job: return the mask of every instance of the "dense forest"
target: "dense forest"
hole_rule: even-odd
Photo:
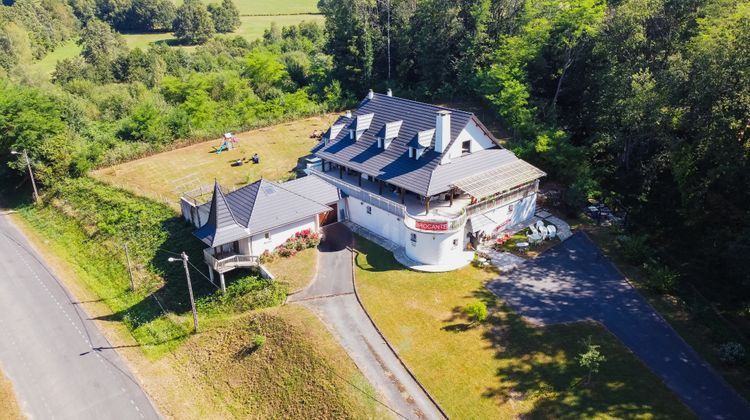
[[[750,278],[746,265],[750,251],[750,38],[750,0],[375,0],[321,0],[318,6],[326,18],[324,27],[314,23],[267,30],[262,40],[251,42],[224,34],[237,26],[237,10],[230,0],[209,5],[189,0],[176,7],[168,0],[8,0],[0,9],[0,154],[20,173],[24,163],[9,156],[10,149],[28,149],[42,184],[50,185],[63,178],[79,176],[91,168],[137,157],[167,147],[177,139],[198,139],[347,106],[369,89],[393,88],[398,95],[429,101],[473,100],[492,110],[511,135],[509,147],[550,174],[547,181],[566,186],[565,201],[569,209],[578,209],[592,196],[627,210],[627,230],[643,253],[654,255],[681,278],[737,311],[750,311]],[[25,68],[72,38],[78,41],[82,54],[59,62],[49,81],[30,77]],[[147,50],[126,48],[121,31],[173,31],[182,44],[199,45],[190,50],[170,45],[151,45]]]
[[[461,0],[401,0],[379,1],[322,0],[319,6],[326,16],[327,51],[335,57],[333,74],[345,90],[359,92],[369,87],[391,86],[409,96],[431,99],[473,96],[493,108],[512,134],[511,148],[547,171],[551,179],[569,187],[566,200],[577,207],[585,197],[599,197],[628,209],[628,229],[643,236],[642,248],[661,255],[670,266],[707,291],[722,295],[749,309],[750,277],[745,267],[750,250],[750,56],[750,2],[737,0]]]

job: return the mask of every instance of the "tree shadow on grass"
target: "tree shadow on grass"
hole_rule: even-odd
[[[492,306],[488,305],[491,315],[485,325],[484,339],[495,352],[495,358],[502,362],[496,372],[497,383],[484,391],[483,397],[492,399],[501,404],[532,401],[531,409],[522,417],[527,418],[572,418],[609,416],[617,418],[630,418],[642,416],[661,418],[687,414],[679,400],[611,334],[595,322],[580,322],[572,324],[560,324],[541,328],[531,326],[499,300],[495,298]],[[589,385],[582,383],[587,371],[579,365],[577,356],[586,349],[581,340],[589,336],[607,358]],[[477,296],[488,297],[486,289],[474,292]]]

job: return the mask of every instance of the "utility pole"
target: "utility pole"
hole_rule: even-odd
[[[27,166],[32,185],[33,189],[34,199],[37,204],[40,202],[39,196],[32,169],[31,162],[26,149],[24,149],[23,152],[11,151],[12,155],[23,155],[25,159]]]
[[[198,326],[197,312],[196,310],[193,293],[191,281],[189,273],[188,262],[188,255],[183,251],[181,254],[181,258],[185,272],[189,294],[193,317],[194,325],[194,332],[196,333],[199,331]],[[168,260],[169,262],[179,261],[179,259],[170,257]]]
[[[127,242],[125,242],[124,245],[124,249],[126,257],[127,264],[130,278],[131,288],[132,291],[135,291],[135,287],[133,274],[130,262],[128,246]]]

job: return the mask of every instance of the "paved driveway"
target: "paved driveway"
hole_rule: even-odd
[[[352,269],[352,253],[348,246],[352,243],[352,235],[348,228],[338,223],[324,227],[324,239],[320,247],[321,252],[316,277],[312,284],[302,291],[289,297],[288,302],[301,304],[309,308],[319,316],[347,352],[364,375],[381,395],[384,403],[391,409],[395,416],[406,418],[419,418],[438,419],[443,417],[428,397],[401,364],[376,330],[355,296]]]
[[[750,406],[709,366],[684,341],[625,279],[586,236],[579,233],[533,260],[526,262],[514,271],[491,283],[488,287],[531,322],[542,325],[582,320],[594,320],[600,322],[614,334],[653,371],[701,418],[750,419]]]

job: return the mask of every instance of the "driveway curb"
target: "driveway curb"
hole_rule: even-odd
[[[396,350],[386,338],[376,323],[367,310],[360,298],[356,283],[355,271],[356,257],[359,253],[354,248],[349,247],[352,257],[352,279],[354,294],[358,303],[363,310],[365,314],[372,324],[379,335],[387,346],[392,352],[396,358],[405,370],[422,390],[427,396],[437,409],[444,417],[446,419],[450,418],[445,411],[417,378],[401,358]]]

